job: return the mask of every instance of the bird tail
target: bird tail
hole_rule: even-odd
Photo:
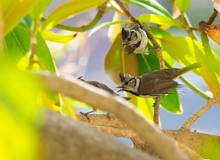
[[[181,69],[180,68],[179,76],[185,73],[195,69],[198,68],[200,68],[202,66],[201,63],[194,63],[192,64]]]

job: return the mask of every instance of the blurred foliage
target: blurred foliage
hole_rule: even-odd
[[[22,159],[23,160],[35,160],[39,159],[37,153],[39,150],[40,145],[39,138],[39,124],[41,117],[40,111],[37,105],[37,94],[39,90],[40,86],[38,82],[29,75],[25,73],[20,71],[1,60],[0,67],[0,74],[3,75],[0,80],[0,112],[1,120],[0,145],[0,155],[1,159],[8,160]]]
[[[109,38],[112,44],[106,52],[106,56],[104,60],[106,73],[117,85],[119,82],[119,73],[123,72],[138,76],[159,69],[159,62],[151,43],[149,41],[149,55],[126,55],[121,46],[121,24],[128,24],[132,21],[122,19],[125,13],[112,1],[100,0],[83,2],[80,0],[72,0],[59,6],[45,18],[43,16],[51,0],[9,0],[5,1],[0,1],[0,35],[3,35],[3,41],[0,41],[0,72],[3,76],[0,80],[0,115],[2,119],[4,128],[1,132],[0,145],[0,158],[9,160],[18,159],[26,160],[37,159],[36,150],[38,146],[38,123],[40,118],[39,105],[36,100],[37,96],[41,100],[40,104],[47,106],[54,110],[62,112],[75,118],[74,110],[71,105],[72,101],[53,93],[38,93],[40,88],[39,83],[31,77],[27,76],[25,71],[29,70],[37,72],[42,71],[48,71],[57,74],[56,67],[54,60],[45,40],[48,40],[60,43],[68,43],[77,36],[74,32],[70,32],[66,35],[55,33],[51,29],[56,27],[63,31],[79,31],[82,32],[90,29],[90,36],[95,35],[97,31],[109,27]],[[194,71],[197,75],[202,77],[212,93],[214,94],[220,91],[220,58],[210,47],[209,40],[206,34],[218,42],[219,29],[215,30],[219,25],[213,25],[209,26],[209,30],[201,31],[201,41],[197,39],[191,29],[190,23],[185,12],[188,8],[191,2],[190,0],[176,0],[174,6],[176,6],[180,12],[180,17],[174,19],[172,14],[164,7],[155,0],[123,0],[122,2],[126,4],[137,6],[152,12],[150,14],[144,13],[136,18],[140,21],[151,26],[145,26],[150,30],[154,37],[161,46],[165,62],[168,67],[172,67],[176,61],[184,67],[196,62],[201,62],[203,67]],[[93,20],[85,28],[81,27],[66,26],[58,23],[80,14],[98,6],[98,11]],[[146,99],[127,94],[133,99],[130,102],[134,104],[149,120],[153,120],[153,110],[152,105],[154,101],[151,97]],[[171,113],[178,114],[182,113],[183,109],[177,92],[162,99],[162,107]],[[106,12],[111,9],[114,13],[112,22],[102,22],[96,25]],[[180,36],[170,35],[168,28],[173,27],[180,30],[185,30],[189,36]],[[193,90],[204,98],[210,98],[201,89],[197,88],[193,83],[186,82]],[[206,158],[211,158],[210,151],[203,156]],[[101,4],[105,8],[100,8]],[[220,159],[219,155],[217,159]]]

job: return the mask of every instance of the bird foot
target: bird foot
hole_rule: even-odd
[[[96,112],[93,110],[88,112],[83,113],[85,112],[80,112],[80,114],[84,115],[90,123],[89,115],[88,117],[88,115],[93,112]]]

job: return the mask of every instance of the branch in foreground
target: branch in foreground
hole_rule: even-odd
[[[133,131],[129,129],[128,128],[124,123],[120,121],[113,115],[110,117],[110,121],[108,120],[104,114],[92,114],[94,115],[90,115],[90,119],[89,123],[85,116],[79,115],[77,115],[78,119],[84,123],[88,122],[89,125],[101,131],[110,135],[132,139],[133,142],[136,148],[140,149],[154,155],[155,153],[152,149],[150,145],[146,142],[138,137],[138,135]],[[212,139],[219,141],[220,137],[211,135],[206,135],[201,133],[184,131],[167,130],[163,130],[164,133],[177,140],[173,142],[176,143],[191,159],[196,160],[200,160],[204,159],[198,154],[202,153],[201,150],[205,152],[208,150],[203,146],[205,145],[196,145],[198,144],[202,144],[203,139],[204,140],[206,144],[212,146]],[[220,145],[215,145],[218,146]]]
[[[211,109],[214,104],[219,100],[220,100],[220,92],[218,93],[217,93],[214,97],[209,100],[208,101],[208,102],[195,113],[188,119],[187,120],[181,127],[180,130],[189,130],[189,129],[193,124],[194,123],[205,113],[210,109]]]
[[[151,145],[153,149],[159,156],[165,160],[175,159],[178,160],[188,160],[188,157],[175,145],[171,139],[164,134],[156,127],[151,125],[137,109],[133,105],[119,97],[114,96],[105,91],[98,88],[94,87],[79,80],[70,81],[63,79],[51,74],[35,74],[36,78],[39,78],[42,82],[45,88],[51,91],[60,93],[86,103],[99,109],[107,112],[112,113],[127,124],[127,126],[134,130],[136,132],[146,141]]]
[[[107,118],[105,114],[90,114],[89,117],[89,122],[86,116],[79,114],[78,113],[77,118],[78,120],[82,122],[87,123],[91,126],[102,126],[115,128],[120,129],[129,129],[126,124],[121,121],[113,115],[109,115],[109,118]]]
[[[119,142],[111,137],[100,132],[80,122],[75,121],[68,117],[65,117],[57,113],[51,111],[47,111],[46,119],[44,121],[42,133],[41,137],[42,143],[42,150],[43,160],[74,160],[72,159],[81,160],[95,160],[99,159],[110,160],[118,160],[116,159],[125,160],[134,160],[138,159],[145,160],[156,160],[156,158],[145,153],[129,147]]]

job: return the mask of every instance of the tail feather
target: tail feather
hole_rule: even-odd
[[[201,67],[202,66],[201,63],[194,63],[192,64],[181,69],[180,68],[179,75],[179,76],[185,73],[190,71]]]

